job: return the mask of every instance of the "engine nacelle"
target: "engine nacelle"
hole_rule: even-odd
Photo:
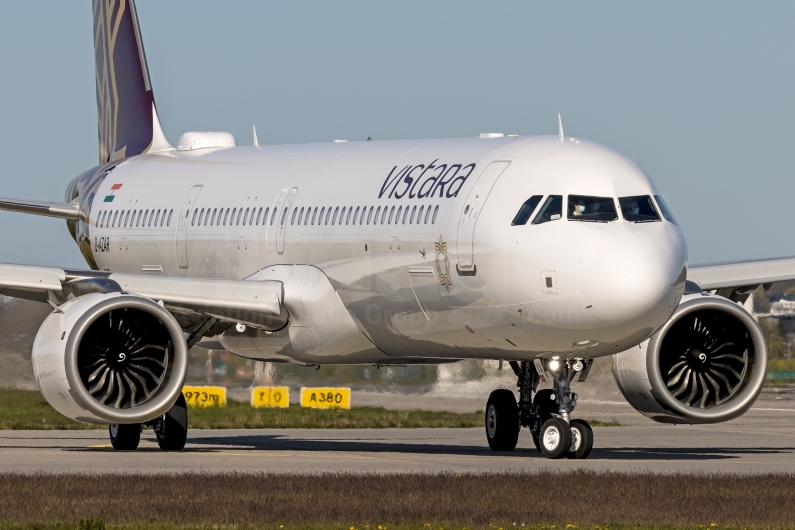
[[[62,414],[75,420],[92,423],[120,424],[145,422],[165,413],[176,401],[185,381],[187,366],[187,346],[182,329],[170,313],[152,300],[137,295],[121,292],[87,294],[67,301],[47,317],[35,338],[32,355],[33,370],[39,389],[49,404]]]
[[[762,329],[752,316],[739,305],[722,297],[705,293],[685,295],[667,323],[649,339],[640,345],[615,355],[613,359],[613,372],[616,382],[627,400],[635,409],[653,420],[664,423],[715,423],[733,419],[747,411],[758,397],[766,378],[768,351]]]

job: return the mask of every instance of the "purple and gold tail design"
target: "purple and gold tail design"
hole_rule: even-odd
[[[165,142],[156,114],[153,95],[135,7],[134,0],[93,0],[93,17],[99,148],[100,164],[152,151],[153,145]]]

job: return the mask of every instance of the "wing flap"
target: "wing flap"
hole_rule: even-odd
[[[161,302],[173,313],[195,313],[231,323],[241,322],[266,329],[279,328],[286,324],[288,315],[284,307],[283,282],[275,280],[231,280],[170,277],[113,273],[96,271],[78,271],[36,266],[0,264],[0,295],[61,304],[67,297],[79,295],[81,290],[76,282],[93,278],[103,278],[114,281],[123,290]]]
[[[61,269],[44,267],[8,264],[0,264],[0,288],[8,288],[25,290],[30,291],[62,291],[62,285],[66,278],[65,271]]]
[[[108,277],[117,283],[125,290],[156,300],[162,300],[165,304],[200,311],[242,311],[277,317],[281,314],[282,296],[282,283],[274,281],[258,281],[179,278],[124,274],[112,274]]]

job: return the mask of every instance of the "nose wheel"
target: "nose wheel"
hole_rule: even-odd
[[[517,375],[520,399],[517,404],[513,392],[503,389],[492,392],[487,403],[485,422],[487,438],[490,448],[495,451],[512,451],[517,444],[519,429],[524,426],[530,430],[535,447],[550,459],[568,458],[575,459],[587,458],[593,448],[593,431],[587,421],[569,418],[577,404],[577,394],[570,391],[570,379],[579,373],[579,381],[584,381],[590,368],[591,361],[576,360],[560,362],[558,372],[551,372],[554,382],[553,388],[536,391],[540,376],[535,366],[527,361],[509,363]]]
[[[557,459],[561,458],[568,452],[572,442],[572,430],[567,422],[561,419],[553,417],[546,421],[541,428],[538,439],[541,452],[548,458],[553,459]]]
[[[571,440],[569,448],[565,455],[567,458],[578,459],[584,459],[589,455],[593,447],[593,432],[591,427],[587,421],[579,419],[575,419],[570,422]]]

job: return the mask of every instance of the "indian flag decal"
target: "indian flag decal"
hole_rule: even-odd
[[[111,194],[106,196],[104,199],[104,202],[113,202],[115,195],[114,195],[117,190],[121,189],[122,185],[121,183],[116,183],[118,184],[113,184],[110,189],[111,189]]]

